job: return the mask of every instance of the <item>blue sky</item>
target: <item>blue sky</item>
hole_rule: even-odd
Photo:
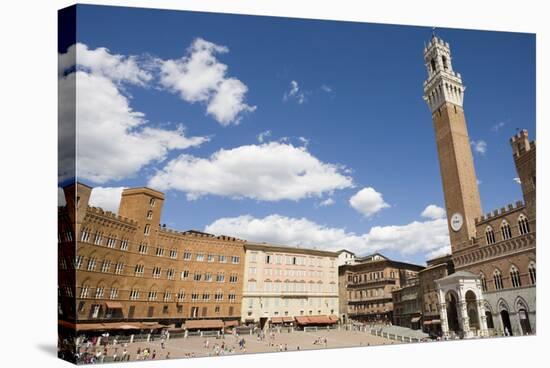
[[[136,77],[115,77],[94,58],[82,68],[83,73],[106,75],[116,90],[110,91],[125,100],[138,125],[128,127],[127,135],[150,127],[173,135],[181,125],[187,140],[174,147],[160,139],[159,152],[149,152],[151,159],[136,163],[136,170],[100,179],[80,174],[79,180],[92,186],[110,188],[151,185],[167,178],[181,183],[159,188],[167,193],[162,221],[172,228],[231,232],[251,240],[283,242],[333,249],[345,246],[363,254],[377,250],[391,257],[420,263],[443,248],[446,226],[437,216],[420,216],[428,205],[444,206],[431,114],[422,97],[422,84],[427,75],[423,62],[423,45],[431,38],[431,28],[374,24],[92,6],[78,6],[77,40],[89,51],[106,48],[102,61],[118,54],[117,62],[127,66],[130,58]],[[461,73],[466,89],[464,106],[471,140],[485,142],[485,153],[473,149],[483,208],[487,212],[522,198],[508,141],[518,128],[526,128],[535,140],[535,35],[526,34],[446,29],[437,29],[437,35],[451,44],[454,69]],[[280,185],[265,184],[275,191],[271,199],[253,192],[263,186],[245,187],[255,180],[226,184],[215,183],[228,167],[243,167],[242,176],[249,175],[246,162],[225,164],[227,158],[216,160],[210,157],[218,151],[278,155],[277,150],[305,161],[302,176],[308,178],[310,165],[323,171],[310,182],[313,189],[299,187],[291,194],[278,192]],[[231,112],[226,99],[221,110],[215,110],[214,99],[219,90],[210,90],[200,96],[173,73],[162,78],[168,61],[178,62],[193,55],[192,46],[197,39],[205,41],[203,51],[224,69],[220,81],[235,80],[238,95],[238,113]],[[166,166],[183,155],[186,168],[199,167],[212,174],[204,181],[180,176],[186,171],[166,171]],[[364,188],[372,188],[367,202],[353,207],[349,200]],[[266,168],[268,180],[284,180],[285,169]],[[116,190],[106,189],[98,204],[108,207]],[[268,161],[276,166],[288,164],[269,157]],[[91,111],[101,111],[102,107],[91,101]],[[101,166],[103,157],[87,157]],[[88,118],[94,125],[101,113]],[[66,53],[68,45],[60,45],[60,54]],[[257,135],[269,131],[261,143]],[[121,156],[116,162],[124,162],[132,158]],[[324,206],[320,203],[329,199],[335,203]],[[199,180],[190,190],[190,181]],[[139,149],[130,154],[140,155]]]

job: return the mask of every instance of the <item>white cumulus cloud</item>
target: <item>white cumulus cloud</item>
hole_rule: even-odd
[[[293,79],[290,83],[289,90],[284,93],[283,98],[284,101],[288,101],[290,99],[294,99],[298,104],[302,104],[306,101],[306,97],[304,92],[300,89],[298,82],[294,80]]]
[[[90,196],[89,203],[90,206],[99,207],[106,211],[110,211],[114,213],[118,213],[119,206],[122,192],[126,187],[99,187],[101,186],[93,188]]]
[[[216,54],[222,54],[230,51],[227,47],[215,44],[198,37],[188,49],[186,55],[179,59],[171,60],[156,60],[160,67],[160,81],[161,85],[178,94],[183,100],[191,103],[200,102],[207,105],[207,113],[224,126],[239,123],[242,113],[255,111],[256,107],[246,104],[245,98],[248,88],[244,83],[235,78],[227,78],[226,74],[228,67],[216,59]]]
[[[475,152],[480,154],[484,156],[487,151],[487,143],[483,140],[476,140],[478,141],[472,140],[471,143],[472,147],[473,147]]]
[[[262,132],[257,136],[258,142],[262,143],[268,138],[272,135],[272,132],[269,130]]]
[[[432,219],[439,219],[446,218],[446,213],[445,209],[433,204],[430,204],[425,208],[421,214],[422,217]]]
[[[512,179],[518,184],[521,184],[521,179],[518,177],[516,177]]]
[[[362,214],[367,217],[371,216],[383,209],[391,206],[383,200],[382,194],[378,192],[372,187],[365,187],[359,191],[349,199],[350,205],[356,210]]]
[[[135,56],[126,56],[118,54],[113,54],[106,48],[102,47],[95,49],[89,49],[88,46],[82,43],[78,43],[69,47],[66,53],[59,55],[59,71],[61,76],[70,68],[76,66],[78,70],[82,70],[98,76],[103,76],[115,82],[127,82],[138,85],[144,85],[152,79],[152,75],[138,65],[138,58]]]
[[[75,165],[70,159],[74,154],[74,130],[70,129],[76,119],[77,161],[77,176],[95,183],[102,183],[112,180],[120,180],[134,175],[144,166],[152,162],[162,161],[170,150],[180,150],[199,145],[209,139],[205,137],[187,137],[182,126],[172,130],[163,129],[151,126],[146,119],[144,114],[133,109],[130,104],[130,99],[123,93],[124,83],[143,85],[151,78],[148,73],[139,69],[134,58],[111,54],[104,48],[90,50],[86,45],[78,44],[60,56],[60,69],[66,70],[70,65],[70,55],[76,49],[78,58],[76,71],[69,69],[68,74],[62,73],[59,77],[59,94],[69,102],[73,99],[75,108],[60,109],[60,126],[65,127],[70,134],[60,134],[60,160],[63,164],[63,171],[70,171],[70,167]],[[71,95],[76,90],[76,101]],[[59,173],[63,178],[66,173]]]
[[[358,254],[364,254],[372,252],[393,250],[404,255],[420,253],[438,252],[449,244],[447,221],[442,219],[423,221],[416,221],[403,225],[378,226],[371,228],[369,232],[362,234],[357,234],[342,228],[335,228],[319,224],[305,218],[293,218],[274,214],[261,218],[256,218],[250,215],[218,219],[204,228],[206,232],[217,234],[227,234],[251,241],[256,241],[295,246],[309,247],[330,250],[348,249]]]
[[[320,207],[325,207],[330,206],[336,203],[335,202],[332,198],[328,198],[322,201],[317,205]]]
[[[305,148],[279,142],[271,142],[258,145],[247,145],[229,149],[221,149],[207,158],[199,158],[184,154],[171,161],[150,179],[149,186],[161,190],[176,189],[187,193],[187,198],[191,200],[210,194],[235,198],[248,198],[267,201],[290,200],[299,200],[303,198],[318,196],[339,189],[349,188],[354,184],[352,178],[343,174],[341,166],[323,162],[312,155]]]

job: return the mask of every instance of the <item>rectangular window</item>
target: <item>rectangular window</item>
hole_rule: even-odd
[[[227,258],[226,255],[219,255],[219,262],[221,263],[225,263],[227,262]]]
[[[199,273],[194,273],[194,281],[200,281],[202,277],[203,276]]]
[[[212,280],[212,274],[209,272],[205,273],[204,281],[205,280],[207,282],[211,282]]]
[[[101,270],[101,272],[105,273],[109,272],[111,264],[112,263],[108,260],[104,260],[102,263]]]
[[[156,250],[156,256],[164,256],[164,250],[165,252],[164,248],[158,247]]]
[[[88,260],[87,271],[94,271],[95,269],[96,263],[96,259],[92,257]]]
[[[128,249],[128,239],[122,239],[121,242],[120,249],[125,251],[126,250]]]
[[[266,255],[265,259],[265,263],[268,264],[272,263],[272,256],[270,255]]]
[[[202,261],[200,262],[204,261],[204,254],[200,253],[196,255],[196,260],[198,261]]]
[[[231,282],[229,283],[236,283],[238,279],[238,276],[235,274],[231,274],[230,277],[229,281]]]
[[[174,269],[168,269],[167,272],[167,279],[172,280],[174,279],[175,271]]]
[[[101,245],[102,241],[102,235],[104,235],[100,232],[96,233],[94,240],[94,244],[97,245]]]
[[[83,285],[80,292],[80,298],[83,299],[88,297],[89,291],[89,287],[87,285]]]
[[[171,301],[172,297],[172,296],[171,292],[167,291],[164,294],[163,302],[167,302]]]
[[[203,293],[202,298],[204,301],[208,301],[210,298],[210,294],[208,293]]]
[[[228,297],[229,302],[234,303],[236,300],[236,295],[234,294],[229,294]],[[230,315],[232,314],[231,312]]]
[[[175,259],[177,259],[177,249],[171,249],[170,252],[170,258]]]
[[[110,236],[107,241],[107,247],[111,248],[115,248],[116,242],[116,237],[114,236]]]
[[[113,288],[110,289],[110,295],[109,297],[111,300],[119,298],[118,297],[118,288],[113,287]]]
[[[192,293],[191,298],[191,300],[195,301],[199,299],[199,294],[197,293]]]
[[[82,265],[83,261],[83,256],[81,255],[77,256],[75,258],[74,268],[79,270]]]
[[[185,251],[183,257],[183,259],[187,261],[191,260],[192,256],[191,252],[189,251]]]
[[[207,257],[207,262],[214,262],[215,260],[215,256],[211,254],[208,254]]]
[[[150,224],[146,224],[144,228],[144,235],[147,236],[150,234]]]
[[[224,282],[225,275],[223,273],[219,273],[218,275],[217,273],[216,280],[218,282]]]
[[[140,254],[147,254],[148,250],[148,246],[146,244],[142,243],[140,243],[139,248],[138,250]]]
[[[115,269],[115,274],[119,275],[123,273],[124,265],[124,264],[120,262],[116,264]]]
[[[240,257],[238,256],[233,256],[232,255],[231,260],[233,264],[238,264],[240,261]]]
[[[144,265],[136,265],[134,275],[137,277],[142,277],[144,273]]]
[[[130,300],[138,300],[139,298],[139,289],[132,289],[130,293]]]
[[[148,296],[148,300],[151,301],[155,301],[157,298],[157,291],[149,291]]]
[[[154,267],[152,273],[152,277],[155,278],[160,278],[161,276],[161,268],[159,267]]]
[[[185,298],[185,293],[184,291],[180,291],[177,295],[177,298],[178,302],[183,302]]]
[[[181,272],[181,279],[183,280],[187,280],[189,276],[189,270],[185,270]]]

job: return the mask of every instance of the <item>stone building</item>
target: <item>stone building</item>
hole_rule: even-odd
[[[60,319],[76,324],[77,329],[117,329],[123,321],[127,328],[166,325],[182,326],[187,320],[217,320],[221,323],[232,324],[240,320],[244,263],[244,241],[226,236],[216,236],[197,231],[182,231],[171,230],[160,224],[164,197],[163,193],[147,188],[135,188],[123,190],[118,215],[88,205],[92,188],[79,183],[65,188],[67,206],[59,208],[60,217],[59,270]],[[200,323],[194,322],[193,326],[200,328]],[[74,204],[77,212],[69,210]]]
[[[454,71],[449,44],[434,35],[424,50],[424,58],[429,77],[424,83],[424,97],[431,111],[438,153],[447,214],[453,262],[457,272],[436,281],[438,290],[442,332],[447,336],[457,335],[466,337],[485,336],[494,333],[509,335],[531,334],[535,332],[536,305],[535,301],[536,263],[536,143],[529,140],[527,130],[521,130],[510,140],[515,164],[523,194],[523,200],[483,215],[474,165],[463,107],[465,89],[460,74]]]
[[[444,278],[450,274],[454,273],[454,266],[451,255],[447,255],[428,260],[426,268],[419,272],[419,281],[420,291],[422,298],[421,302],[422,318],[422,330],[427,333],[437,336],[442,335],[438,294],[436,280]]]
[[[379,253],[357,259],[357,263],[339,266],[340,312],[343,323],[349,320],[375,322],[388,322],[393,321],[393,309],[392,292],[413,279],[417,278],[419,273],[424,267],[417,265],[390,260]]]
[[[392,291],[393,311],[393,323],[396,325],[409,328],[416,330],[420,329],[422,316],[422,295],[420,285],[418,279],[411,279],[407,284],[396,290]]]
[[[338,298],[338,253],[313,249],[247,242],[245,246],[244,285],[242,305],[242,322],[249,324],[257,324],[261,328],[265,328],[272,324],[283,323],[291,324],[301,316],[320,316],[326,319],[327,324],[338,318],[339,311]]]

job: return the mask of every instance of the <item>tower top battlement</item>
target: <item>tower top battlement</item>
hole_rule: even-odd
[[[462,107],[465,87],[462,83],[461,75],[453,70],[452,59],[449,43],[434,35],[427,46],[424,49],[424,58],[425,64],[428,74],[428,79],[423,83],[424,91],[424,99],[428,104],[432,112],[436,111],[442,104],[449,102],[455,105]]]
[[[536,144],[533,140],[533,142],[529,141],[528,132],[526,129],[521,129],[517,134],[510,138],[510,143],[512,147],[513,151],[514,157],[518,157],[522,155],[531,150],[531,146]]]

